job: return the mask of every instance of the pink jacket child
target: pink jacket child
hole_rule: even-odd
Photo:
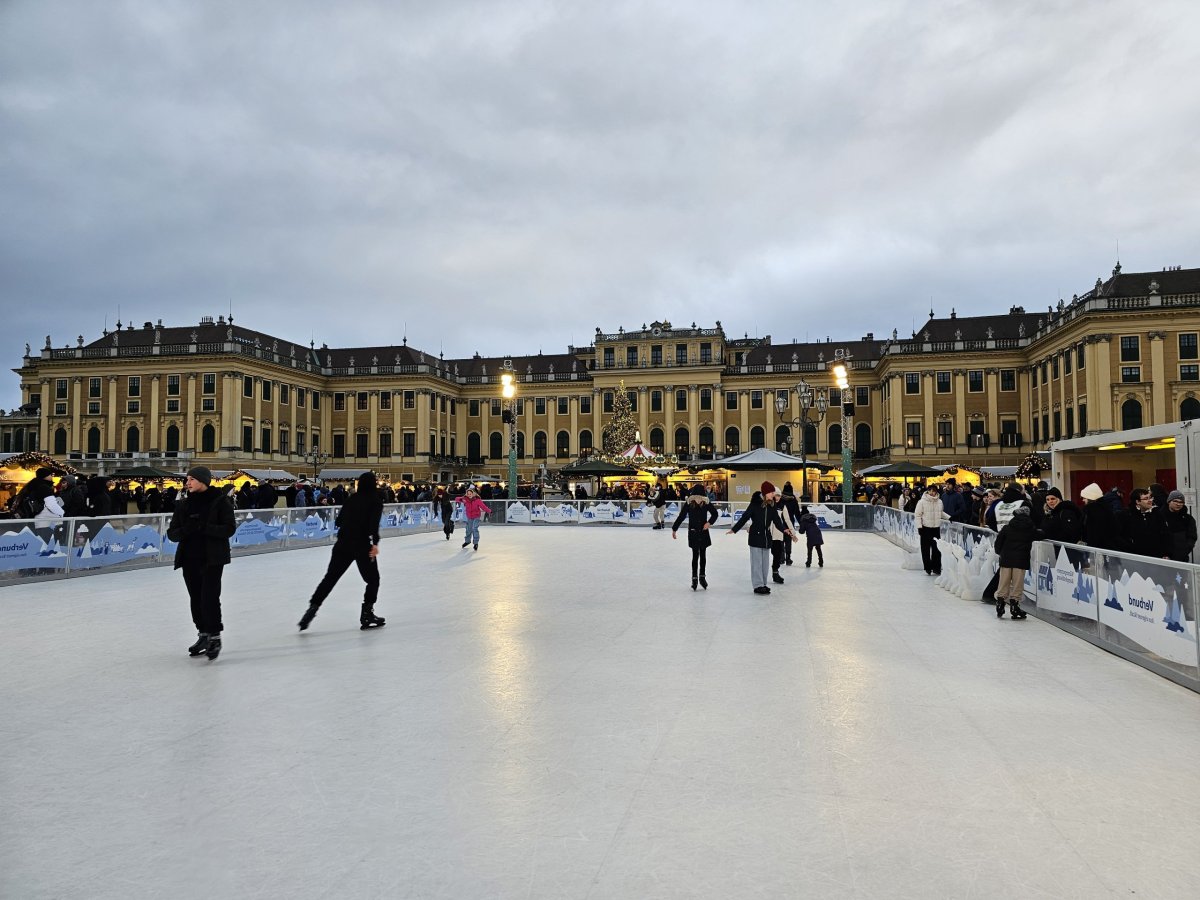
[[[466,518],[465,537],[462,548],[473,544],[474,550],[478,551],[479,543],[479,526],[481,517],[485,517],[492,512],[489,506],[480,499],[472,484],[463,496],[457,498],[456,502],[462,504]]]

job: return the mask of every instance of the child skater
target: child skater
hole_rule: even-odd
[[[816,549],[819,567],[823,567],[824,563],[823,556],[823,534],[816,516],[811,513],[807,505],[801,507],[798,528],[805,533],[807,541],[807,554],[806,567],[811,567],[814,547]]]
[[[473,543],[475,552],[479,546],[479,532],[480,518],[492,512],[490,507],[481,500],[473,483],[468,486],[464,495],[458,498],[456,502],[462,504],[465,512],[465,539],[462,545],[464,549]]]
[[[689,496],[672,528],[672,538],[677,540],[677,531],[686,518],[688,522],[688,544],[692,551],[691,564],[691,588],[695,592],[698,582],[706,591],[708,586],[705,576],[706,552],[712,542],[708,530],[717,521],[719,514],[717,508],[709,501],[702,485],[698,484],[691,489]]]
[[[448,542],[454,529],[453,516],[453,506],[444,488],[439,488],[438,492],[434,501],[434,506],[443,524],[443,531]]]

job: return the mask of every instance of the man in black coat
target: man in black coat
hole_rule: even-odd
[[[380,524],[383,508],[374,473],[366,472],[359,477],[357,491],[346,500],[336,520],[338,532],[326,574],[313,593],[309,606],[299,623],[300,631],[306,630],[337,582],[353,562],[366,584],[360,618],[360,628],[364,630],[385,625],[385,619],[375,616],[373,609],[378,595],[380,579],[377,563]]]
[[[1101,550],[1123,551],[1128,549],[1125,539],[1118,526],[1116,516],[1099,485],[1093,482],[1080,491],[1085,504],[1084,509],[1084,541],[1088,546]]]
[[[181,569],[190,600],[192,617],[198,632],[198,640],[187,650],[193,658],[205,654],[209,660],[215,660],[221,651],[223,626],[220,596],[224,566],[230,562],[230,540],[236,529],[233,503],[221,490],[210,488],[212,477],[210,470],[203,466],[195,466],[188,470],[185,482],[186,496],[176,501],[167,534],[169,539],[177,544],[174,568]]]
[[[60,484],[60,499],[63,505],[63,515],[67,518],[86,516],[88,514],[87,499],[85,492],[77,483],[75,476],[68,474],[62,477]]]
[[[1043,513],[1041,527],[1045,540],[1071,544],[1079,544],[1083,538],[1084,523],[1083,514],[1075,504],[1062,498],[1061,492],[1056,486],[1045,491]],[[1081,551],[1066,548],[1067,555],[1073,566],[1077,567],[1084,558]]]
[[[1170,537],[1169,555],[1172,560],[1183,562],[1191,562],[1192,551],[1197,541],[1197,523],[1187,509],[1183,493],[1175,489],[1169,493],[1165,511],[1165,517]]]
[[[1150,557],[1169,558],[1170,542],[1166,521],[1161,511],[1154,506],[1153,495],[1147,489],[1135,489],[1131,494],[1131,506],[1120,516],[1119,521],[1127,542],[1133,553]]]

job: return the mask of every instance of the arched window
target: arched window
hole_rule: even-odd
[[[517,430],[517,459],[523,459],[526,455],[526,445],[524,432]]]
[[[468,460],[472,463],[478,463],[482,461],[481,454],[481,446],[482,440],[480,434],[476,432],[473,432],[468,435]]]
[[[760,426],[753,426],[750,432],[750,451],[764,447],[765,443],[765,429]]]
[[[1180,420],[1183,421],[1200,418],[1200,401],[1195,398],[1187,398],[1180,404]]]
[[[1121,407],[1122,429],[1124,430],[1138,428],[1142,427],[1143,423],[1142,418],[1142,406],[1138,400],[1131,398],[1123,402]]]
[[[860,423],[855,428],[855,456],[860,459],[870,457],[872,448],[871,428],[869,424],[865,423]]]
[[[86,452],[91,453],[97,453],[101,452],[101,432],[98,426],[93,425],[89,428],[87,436],[87,448]]]
[[[166,452],[178,452],[180,440],[179,430],[176,425],[172,424],[166,428],[165,445]]]
[[[833,455],[840,455],[842,451],[842,440],[841,425],[837,423],[828,426],[828,443],[829,453]]]
[[[712,459],[714,455],[714,445],[713,447],[714,436],[713,429],[707,425],[699,429],[698,440],[698,454],[701,458]]]
[[[775,431],[775,447],[779,452],[790,453],[790,427],[786,425],[778,425]]]
[[[593,448],[591,431],[586,429],[580,432],[579,439],[580,454],[583,455],[585,451],[589,451]]]
[[[534,436],[534,459],[546,459],[548,454],[547,443],[547,436],[545,432],[538,430]]]
[[[731,456],[740,453],[740,446],[739,431],[737,427],[733,426],[728,426],[725,431],[725,448],[724,455]]]
[[[657,427],[650,430],[649,437],[649,448],[654,452],[658,454],[664,453],[665,436],[662,429]]]
[[[211,453],[215,452],[216,446],[216,432],[213,425],[210,423],[203,426],[201,434],[201,452],[207,453]]]
[[[489,444],[489,459],[493,461],[499,460],[507,458],[504,446],[503,438],[500,432],[493,432],[490,437]]]
[[[690,453],[689,442],[689,430],[685,427],[680,427],[675,430],[674,441],[675,446],[674,453],[681,458],[687,457]]]
[[[58,427],[55,431],[53,444],[54,448],[53,452],[57,455],[65,454],[67,451],[67,430],[63,427]]]
[[[126,452],[139,452],[140,448],[140,433],[137,426],[130,426],[127,431],[126,442]]]
[[[560,429],[556,436],[556,457],[565,459],[570,457],[570,439],[569,432]]]
[[[805,437],[804,436],[805,451],[806,455],[811,456],[817,454],[817,428],[815,423],[809,422],[805,425],[804,431]]]

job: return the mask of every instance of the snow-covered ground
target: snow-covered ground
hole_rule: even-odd
[[[707,592],[689,590],[687,542],[645,529],[485,527],[478,553],[434,533],[389,539],[381,547],[383,629],[362,633],[356,624],[362,584],[352,568],[306,634],[294,627],[330,555],[327,547],[236,559],[225,574],[225,649],[216,663],[186,657],[193,637],[181,577],[166,567],[0,589],[0,896],[18,898],[560,898],[1195,897],[1200,828],[1200,697],[1034,619],[998,622],[989,606],[952,598],[921,573],[899,569],[900,550],[868,533],[827,533],[825,569],[792,566],[768,598],[751,593],[745,536],[714,535]]]

